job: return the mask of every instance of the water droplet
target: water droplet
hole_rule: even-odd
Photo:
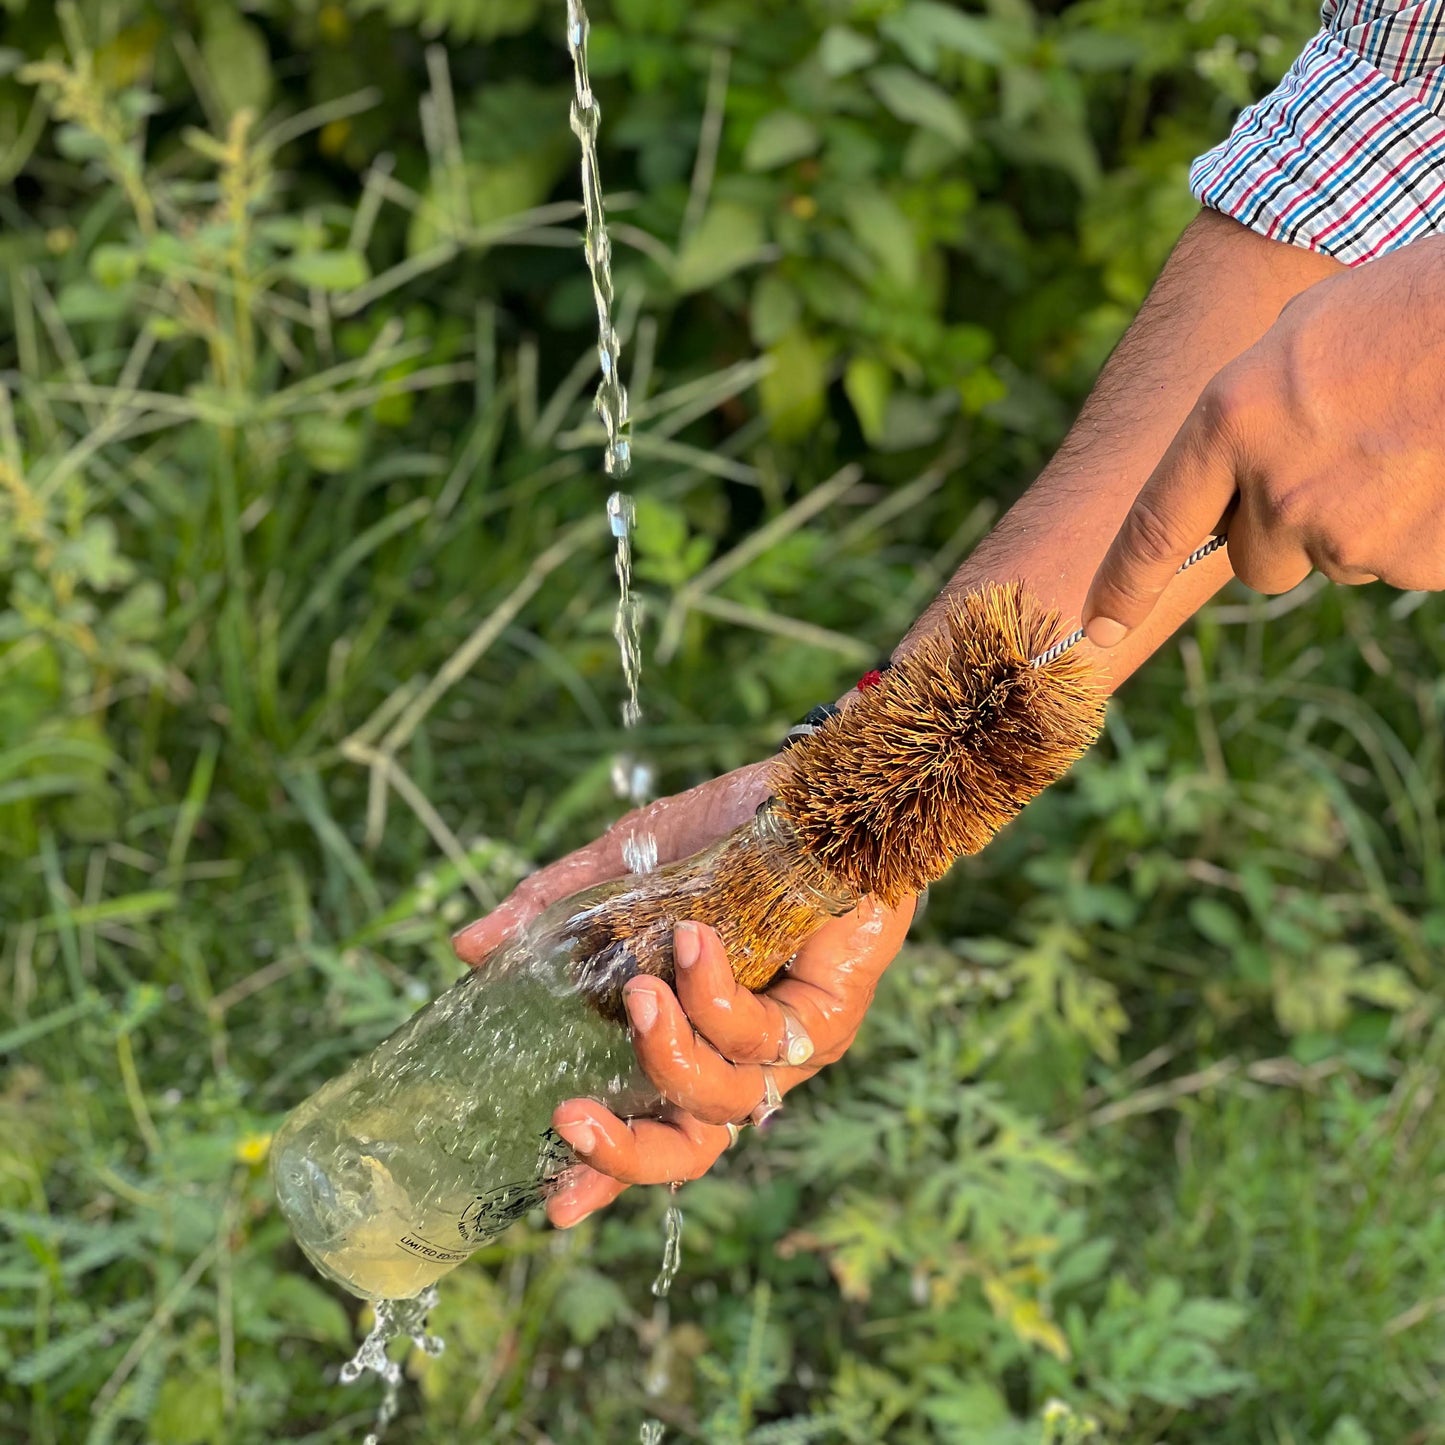
[[[619,492],[613,492],[608,499],[607,511],[613,536],[621,538],[626,537],[635,519],[635,503],[630,495]]]
[[[668,1293],[675,1279],[681,1264],[681,1246],[683,1223],[682,1212],[675,1203],[670,1203],[664,1215],[664,1253],[660,1270],[651,1287],[652,1294],[658,1298],[664,1298]],[[670,1186],[671,1192],[675,1196],[680,1186],[676,1183]]]

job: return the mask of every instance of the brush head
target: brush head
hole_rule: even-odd
[[[790,749],[779,775],[775,805],[795,830],[803,851],[837,886],[894,905],[942,876],[958,856],[978,851],[1029,801],[1062,776],[1099,736],[1104,719],[1105,695],[1085,664],[1070,652],[1038,668],[1029,665],[1065,633],[1061,617],[1016,584],[987,586],[952,602],[945,624],[901,658],[849,707]]]
[[[554,906],[557,917],[538,921],[551,947],[563,940],[575,959],[573,979],[602,1016],[623,1023],[622,987],[636,973],[648,973],[674,983],[673,928],[684,918],[704,923],[717,930],[737,981],[754,991],[764,988],[795,952],[825,921],[854,907],[858,899],[824,891],[811,861],[801,854],[791,830],[770,807],[701,852],[652,872],[601,884]]]

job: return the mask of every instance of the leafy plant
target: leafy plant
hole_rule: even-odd
[[[455,972],[446,935],[537,863],[593,835],[616,813],[615,755],[639,749],[668,790],[754,757],[894,640],[1048,451],[1190,212],[1183,169],[1288,62],[1315,17],[1292,0],[929,3],[624,0],[594,6],[593,56],[638,463],[636,558],[647,645],[643,733],[624,738],[593,389],[595,311],[579,257],[562,6],[453,0],[9,3],[0,70],[0,809],[0,1434],[42,1445],[354,1440],[376,1401],[335,1376],[365,1320],[296,1253],[270,1201],[265,1149],[284,1108],[406,1016]],[[667,1301],[653,1299],[663,1201],[641,1192],[567,1235],[520,1225],[449,1278],[435,1320],[448,1352],[409,1360],[399,1438],[631,1440],[650,1416],[678,1440],[893,1442],[1445,1441],[1433,1372],[1441,1341],[1439,950],[1445,937],[1440,811],[1444,645],[1430,600],[1309,587],[1278,603],[1226,598],[1115,703],[1105,745],[936,895],[848,1058],[791,1099],[781,1128],[685,1190],[685,1270]]]

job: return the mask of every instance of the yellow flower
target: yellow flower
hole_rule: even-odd
[[[235,1148],[235,1159],[252,1167],[261,1164],[268,1156],[272,1135],[268,1134],[249,1134],[241,1139]]]

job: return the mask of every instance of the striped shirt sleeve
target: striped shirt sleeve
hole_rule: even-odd
[[[1204,205],[1231,216],[1261,234],[1357,265],[1427,235],[1445,234],[1445,0],[1326,0],[1322,28],[1273,93],[1244,111],[1226,140],[1195,161],[1190,174],[1191,189]]]

